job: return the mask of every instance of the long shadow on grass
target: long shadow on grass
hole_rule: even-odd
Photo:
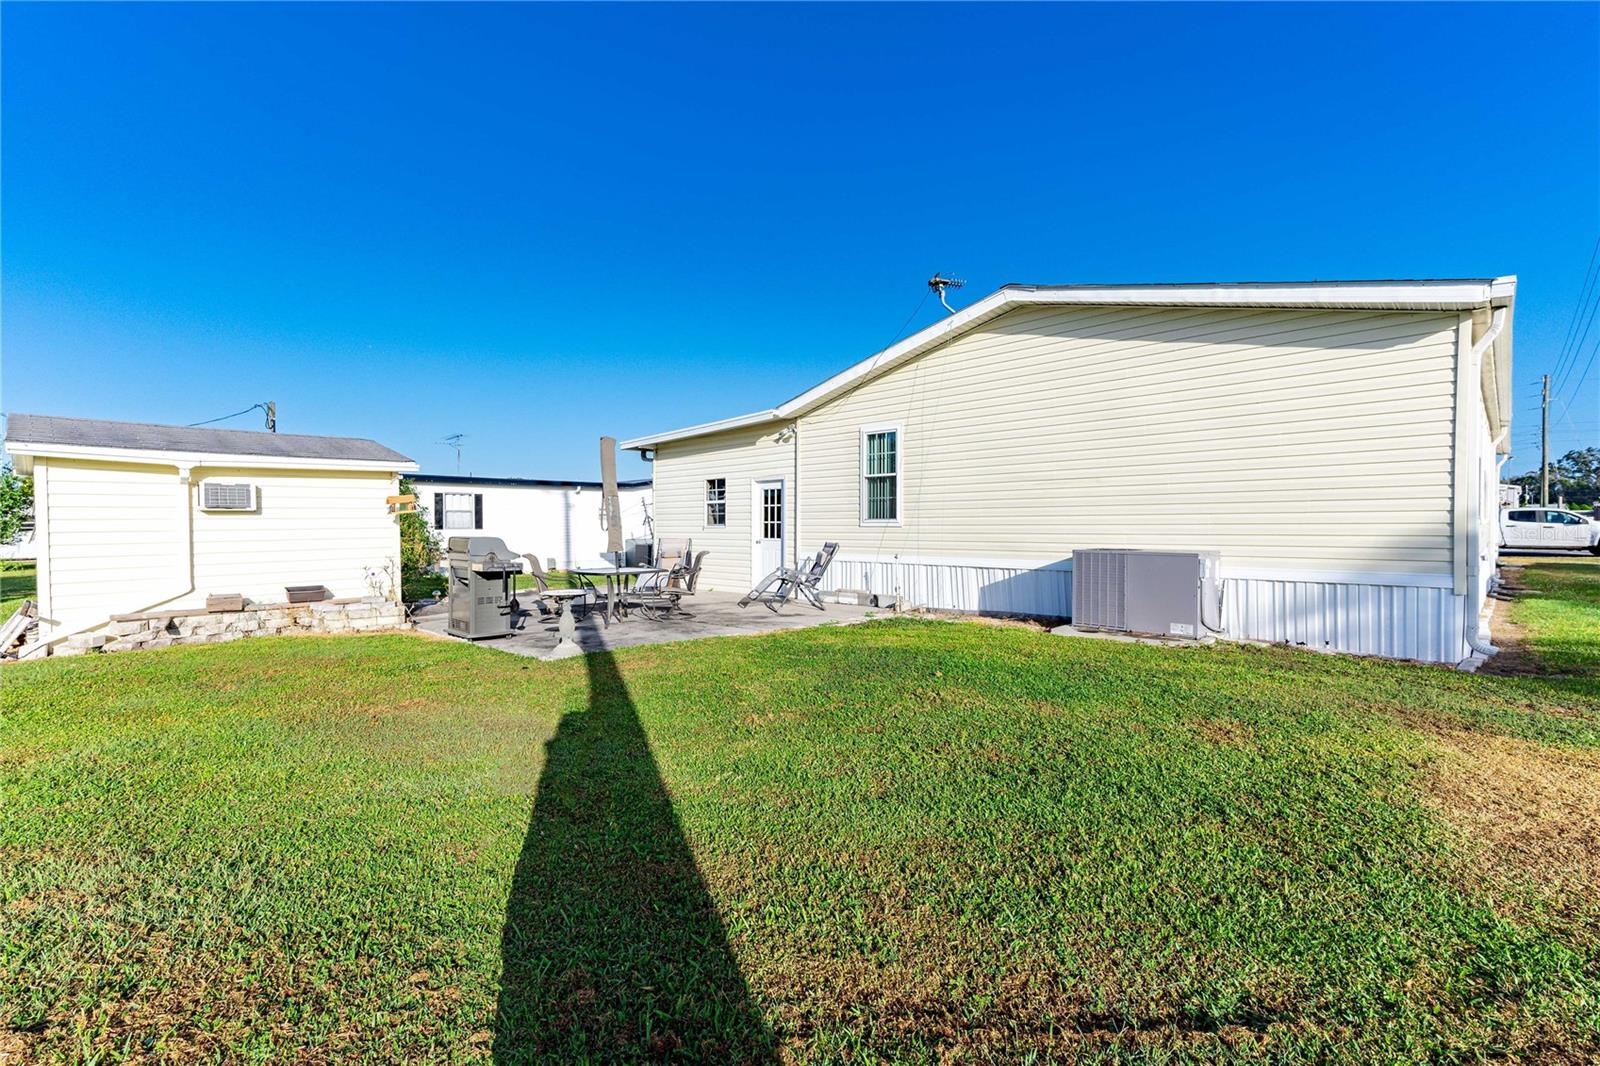
[[[585,711],[566,714],[549,745],[535,804],[514,877],[502,937],[503,971],[493,1051],[496,1062],[655,1059],[667,1058],[722,1062],[765,1061],[770,1057],[770,1038],[730,950],[723,926],[672,807],[627,689],[609,652],[588,654],[589,700]]]

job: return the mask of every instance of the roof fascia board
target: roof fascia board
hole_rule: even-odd
[[[1491,346],[1487,357],[1493,360],[1494,372],[1496,413],[1498,417],[1498,430],[1505,432],[1513,421],[1513,340],[1515,311],[1514,290],[1516,281],[1512,278],[1512,295],[1497,303],[1505,307],[1506,317],[1504,326],[1499,336]],[[1498,449],[1499,454],[1509,455],[1511,450],[1510,434],[1506,431]]]
[[[5,446],[10,455],[78,459],[166,466],[203,467],[235,467],[296,470],[331,470],[373,472],[413,472],[419,468],[413,461],[334,459],[306,457],[266,456],[226,453],[206,453],[163,450],[128,449],[8,440]]]
[[[1493,280],[1364,282],[1262,283],[1202,285],[1158,285],[1043,287],[1014,287],[1028,294],[1028,301],[1045,304],[1230,307],[1444,311],[1469,309],[1487,304],[1506,281],[1514,292],[1515,278]]]
[[[1030,302],[1014,286],[999,290],[839,373],[774,409],[776,417],[785,418],[800,414],[872,375],[895,365],[1005,312],[1015,306]]]
[[[1515,275],[1502,278],[1429,281],[1383,281],[1177,285],[1044,286],[1008,285],[845,370],[771,410],[625,441],[622,447],[640,451],[664,443],[801,415],[866,379],[1019,306],[1154,306],[1281,309],[1373,310],[1440,312],[1467,310],[1513,299],[1516,285]]]
[[[467,486],[483,486],[558,490],[570,488],[604,488],[601,481],[517,478],[488,476],[476,477],[470,475],[443,475],[419,473],[411,480],[420,485],[429,484]],[[649,479],[624,479],[617,482],[619,489],[642,488],[649,487],[653,482]]]
[[[783,415],[775,408],[661,433],[625,440],[618,446],[626,450],[647,450],[658,444],[762,424],[780,419]]]

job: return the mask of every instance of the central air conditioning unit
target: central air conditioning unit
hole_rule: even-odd
[[[201,482],[201,509],[211,511],[255,511],[257,504],[256,486],[250,483],[227,482],[208,480]]]
[[[1124,549],[1089,549],[1073,551],[1072,590],[1072,620],[1073,627],[1168,637],[1196,638],[1222,630],[1220,554],[1215,552],[1186,552]]]

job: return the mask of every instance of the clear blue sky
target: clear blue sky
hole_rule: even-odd
[[[440,472],[454,467],[444,434],[466,433],[464,468],[484,475],[595,476],[598,434],[627,435],[741,413],[785,399],[893,340],[936,269],[967,277],[962,303],[1011,281],[1041,283],[1518,275],[1516,471],[1537,460],[1537,376],[1556,362],[1600,227],[1600,5],[1132,6],[71,6],[6,4],[3,41],[3,406],[9,410],[187,423],[276,399],[283,431],[373,436]],[[1557,450],[1600,439],[1599,367],[1558,405]],[[943,313],[926,301],[911,329]]]

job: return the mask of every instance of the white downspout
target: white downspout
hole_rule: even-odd
[[[1489,642],[1479,629],[1481,608],[1474,601],[1478,590],[1482,564],[1482,556],[1480,512],[1482,507],[1481,490],[1474,488],[1472,498],[1468,501],[1469,513],[1467,527],[1468,549],[1468,583],[1469,597],[1466,604],[1465,633],[1467,644],[1475,653],[1487,657],[1498,653],[1501,649]],[[1504,326],[1507,315],[1506,308],[1494,309],[1489,328],[1482,338],[1470,349],[1466,379],[1473,387],[1481,392],[1481,361],[1483,356],[1497,339]],[[1499,445],[1509,431],[1507,427],[1491,445],[1491,451]],[[1478,476],[1473,479],[1475,484],[1482,479]]]

